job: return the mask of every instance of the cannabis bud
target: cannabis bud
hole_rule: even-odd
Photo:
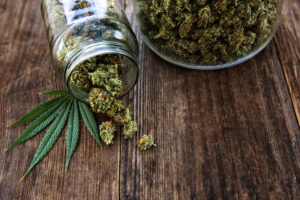
[[[109,117],[114,118],[114,115],[115,117],[117,113],[119,113],[125,109],[123,102],[123,101],[116,99],[118,100],[114,100],[110,108],[106,113]]]
[[[138,131],[138,127],[136,121],[130,121],[130,122],[124,125],[123,128],[123,133],[125,137],[125,139],[132,138],[134,134]]]
[[[93,86],[101,87],[105,88],[107,92],[108,92],[113,96],[119,96],[122,94],[123,90],[123,83],[118,73],[118,65],[100,65],[98,69],[96,71],[89,73],[89,78],[91,81]]]
[[[114,134],[116,130],[116,128],[112,121],[106,121],[108,122],[103,122],[99,127],[101,140],[102,139],[107,145],[112,144],[113,144],[113,140],[115,136]]]
[[[89,99],[90,105],[93,111],[99,113],[103,113],[107,112],[108,108],[109,110],[111,106],[114,99],[113,98],[108,92],[100,88],[92,88],[89,94]]]
[[[70,78],[73,85],[80,89],[81,89],[85,91],[89,91],[89,90],[91,86],[91,81],[90,81],[87,73],[86,72],[82,72],[78,70],[74,70],[73,73],[72,73]]]
[[[156,144],[154,144],[154,139],[152,134],[148,135],[143,135],[141,139],[139,141],[138,145],[141,150],[147,150],[151,148],[152,146],[156,146]]]
[[[130,122],[132,118],[131,117],[131,113],[130,108],[127,107],[120,112],[116,113],[113,117],[114,121],[118,123],[119,124],[123,125]]]

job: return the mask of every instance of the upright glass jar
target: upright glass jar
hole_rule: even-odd
[[[219,0],[197,0],[193,1],[187,0],[134,0],[135,13],[140,31],[146,44],[157,54],[164,59],[174,64],[188,68],[199,69],[217,69],[224,68],[239,64],[251,58],[261,51],[271,40],[278,27],[280,20],[282,5],[282,0],[241,0],[237,1]]]
[[[100,56],[111,55],[120,57],[124,65],[120,73],[123,84],[123,92],[122,96],[129,92],[136,83],[138,76],[138,46],[136,38],[125,15],[119,0],[43,0],[41,7],[44,20],[49,40],[54,65],[57,70],[63,77],[65,83],[69,91],[73,96],[82,101],[87,102],[88,96],[88,91],[79,88],[70,81],[70,76],[76,67],[89,60]]]

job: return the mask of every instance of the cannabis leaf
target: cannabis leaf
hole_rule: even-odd
[[[59,114],[45,135],[40,143],[38,148],[37,149],[31,164],[30,166],[25,173],[21,180],[23,180],[36,165],[39,162],[43,159],[52,148],[58,138],[64,127],[70,111],[71,103],[69,102],[65,102],[62,109],[60,109]]]
[[[94,137],[97,142],[99,146],[103,146],[101,144],[99,135],[96,121],[92,112],[89,107],[85,104],[80,102],[78,102],[81,115],[84,122],[91,135]]]
[[[14,123],[9,125],[8,127],[12,127],[15,126],[28,122],[37,118],[40,114],[44,112],[52,105],[58,102],[62,97],[60,97],[46,102],[37,107],[22,117],[21,119]]]
[[[66,95],[70,95],[68,91],[62,90],[56,90],[54,91],[49,91],[40,93],[38,94],[45,95],[53,96],[57,95],[61,95],[65,96]]]
[[[40,93],[40,94],[54,96],[54,95],[61,96],[46,102],[35,108],[19,120],[11,125],[9,126],[14,126],[28,122],[33,121],[30,125],[25,128],[24,132],[20,135],[16,141],[15,141],[5,149],[6,151],[16,146],[17,145],[30,139],[38,134],[43,130],[52,122],[52,123],[42,139],[38,147],[31,163],[21,180],[23,180],[30,172],[48,153],[53,147],[64,128],[67,121],[68,121],[66,136],[66,159],[65,170],[67,171],[70,161],[78,143],[80,130],[79,123],[80,119],[79,114],[79,110],[86,126],[91,135],[95,138],[99,146],[101,146],[100,138],[98,132],[96,121],[92,112],[87,105],[78,101],[66,91],[62,90],[55,91],[52,91]]]
[[[68,126],[66,136],[66,153],[67,155],[65,167],[65,171],[67,171],[71,158],[76,148],[78,142],[79,134],[79,122],[78,103],[74,98],[68,121]]]
[[[38,134],[40,132],[50,124],[54,119],[57,115],[59,111],[63,108],[65,101],[69,100],[66,98],[62,98],[53,105],[50,105],[45,112],[40,115],[34,122],[27,127],[21,136],[13,143],[8,147],[5,149],[6,151],[10,149],[23,142],[24,142]]]

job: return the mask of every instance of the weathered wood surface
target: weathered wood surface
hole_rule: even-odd
[[[289,88],[291,98],[293,102],[295,112],[298,120],[298,124],[300,125],[300,79],[299,81],[300,73],[300,13],[300,0],[288,0],[290,1],[285,1],[285,5],[283,11],[283,22],[279,30],[276,35],[275,40],[277,52],[280,60],[283,72],[284,72],[286,81]]]
[[[167,63],[150,51],[143,42],[140,42],[140,76],[138,84],[127,98],[134,111],[134,118],[139,121],[140,131],[134,139],[127,141],[118,136],[114,146],[99,149],[84,127],[81,135],[79,145],[73,157],[68,173],[64,173],[65,151],[64,137],[62,136],[51,152],[32,172],[21,184],[19,180],[31,161],[42,134],[8,152],[0,151],[0,199],[105,199],[142,199],[167,199],[300,199],[300,130],[297,122],[300,118],[299,78],[300,44],[300,28],[299,24],[300,4],[299,0],[289,0],[284,10],[283,23],[275,38],[263,52],[253,59],[237,67],[216,71],[196,71],[180,68]],[[25,126],[7,129],[6,126],[17,119],[30,109],[47,99],[36,94],[41,91],[63,88],[63,83],[53,72],[47,41],[39,8],[39,0],[0,0],[0,140],[0,149],[3,149],[16,139]],[[139,136],[147,133],[154,133],[158,147],[143,153],[136,146]],[[132,9],[131,0],[127,0],[126,13],[131,16]]]

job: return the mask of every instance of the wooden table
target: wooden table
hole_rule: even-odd
[[[37,94],[38,92],[64,88],[63,82],[57,77],[53,70],[46,35],[39,8],[40,0],[0,0],[0,161],[0,200],[65,199],[125,199],[132,200],[239,199],[300,199],[300,53],[300,0],[287,0],[283,13],[283,22],[274,39],[266,49],[252,60],[236,67],[215,71],[195,71],[174,66],[162,60],[152,52],[140,40],[140,77],[137,85],[126,99],[134,111],[134,117],[138,122],[141,131],[131,140],[125,140],[120,135],[116,138],[115,145],[99,149],[96,143],[83,126],[78,147],[74,155],[68,172],[64,173],[65,155],[65,136],[61,136],[51,152],[32,172],[23,182],[19,181],[32,159],[36,149],[43,134],[5,153],[1,151],[17,138],[25,127],[7,128],[8,124],[12,123],[29,110],[48,99]],[[157,147],[145,152],[138,151],[137,142],[140,135],[154,133]],[[131,0],[127,1],[126,10],[129,17],[133,22]]]

